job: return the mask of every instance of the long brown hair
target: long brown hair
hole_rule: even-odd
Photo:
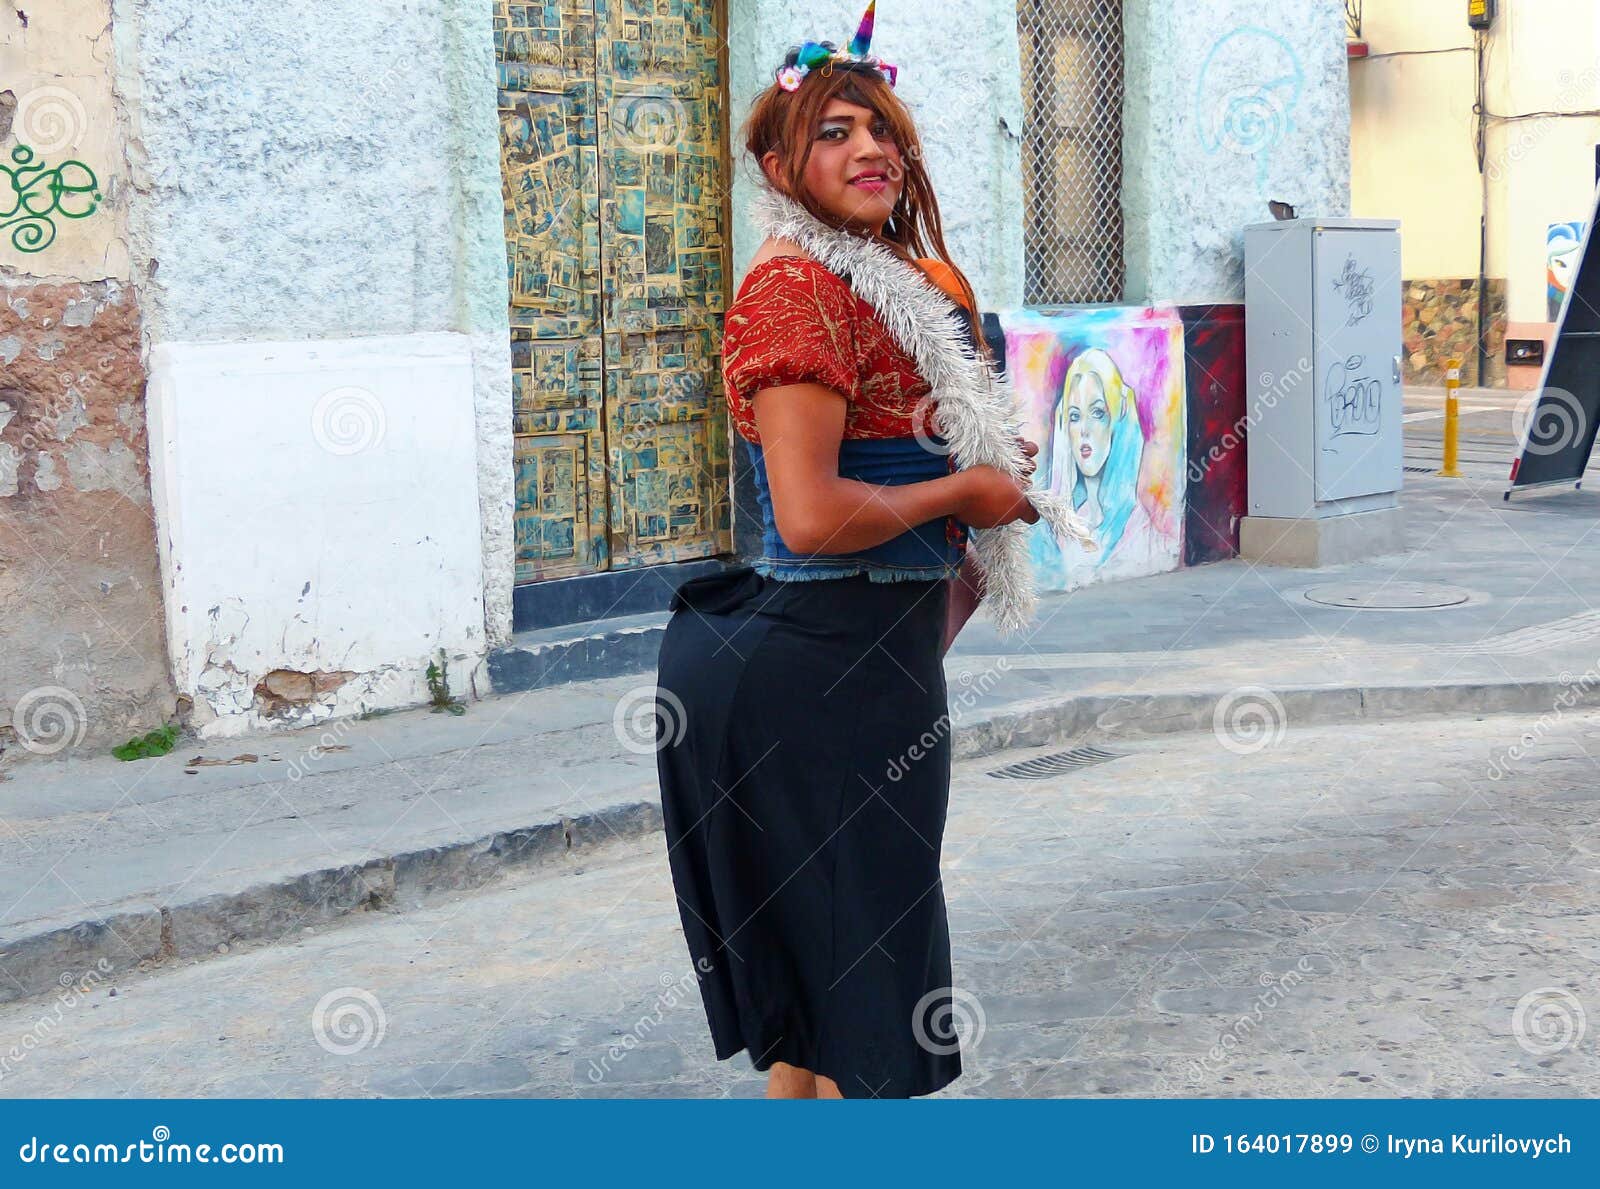
[[[836,98],[867,108],[883,119],[901,154],[902,189],[892,214],[893,230],[884,229],[883,238],[901,247],[913,257],[933,256],[950,268],[966,298],[967,314],[976,329],[978,317],[976,298],[964,273],[953,261],[944,240],[939,207],[924,162],[921,144],[910,112],[876,68],[835,63],[812,68],[793,93],[773,83],[755,99],[744,127],[745,146],[767,182],[761,159],[770,151],[777,151],[786,192],[826,225],[840,227],[840,221],[820,208],[805,190],[803,178],[823,109]],[[985,353],[981,334],[977,334],[979,350]]]

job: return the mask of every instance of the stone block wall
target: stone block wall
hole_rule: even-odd
[[[1454,357],[1462,362],[1461,382],[1465,386],[1501,387],[1506,384],[1504,349],[1506,329],[1506,279],[1490,277],[1487,288],[1489,304],[1486,328],[1489,354],[1486,379],[1479,380],[1477,355],[1478,299],[1476,278],[1411,279],[1403,282],[1403,379],[1406,384],[1443,386],[1447,359]]]

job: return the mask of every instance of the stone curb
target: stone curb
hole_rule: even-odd
[[[295,940],[304,926],[321,925],[356,912],[413,908],[431,895],[483,887],[504,872],[547,862],[584,847],[592,848],[617,838],[630,839],[662,829],[658,800],[627,801],[592,812],[411,851],[271,879],[169,905],[135,897],[77,921],[31,922],[0,936],[0,1005],[95,981],[108,982],[144,963],[208,957],[226,943]]]
[[[1540,679],[1527,682],[1469,682],[1437,686],[1412,684],[1333,687],[1277,687],[1242,684],[1227,690],[1046,698],[1018,704],[964,725],[954,711],[954,759],[963,760],[1014,748],[1035,747],[1066,740],[1090,741],[1217,729],[1217,717],[1264,705],[1285,727],[1353,722],[1381,722],[1468,714],[1553,713],[1600,705],[1600,680],[1567,682]],[[1272,709],[1267,694],[1278,703]]]
[[[361,911],[406,909],[435,894],[481,888],[503,872],[534,866],[610,840],[636,838],[663,829],[659,802],[653,785],[638,798],[572,818],[566,817],[421,849],[272,879],[168,906],[137,897],[78,921],[32,922],[12,934],[0,934],[0,1005],[76,986],[98,969],[107,981],[140,962],[210,957],[224,944],[291,939],[307,924],[322,924]],[[1078,696],[1021,703],[963,722],[958,711],[952,713],[954,759],[963,760],[1021,747],[1211,730],[1220,705],[1231,696],[1250,698],[1276,715],[1262,686],[1241,686],[1228,691]],[[1553,713],[1600,704],[1600,685],[1539,680],[1526,683],[1466,683],[1443,686],[1286,687],[1269,691],[1286,726],[1457,716],[1466,713]]]

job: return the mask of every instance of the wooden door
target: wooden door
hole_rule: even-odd
[[[605,401],[611,474],[609,532],[612,568],[702,557],[731,549],[727,422],[718,361],[729,264],[726,228],[727,155],[723,45],[718,7],[709,0],[597,0],[596,15],[601,61],[599,76],[602,277]]]
[[[516,582],[599,570],[606,565],[606,482],[602,389],[593,13],[589,0],[564,0],[546,5],[496,1],[495,23],[513,363]]]
[[[727,280],[725,75],[719,7],[706,0],[568,0],[534,5],[495,0],[515,402],[516,580],[520,582],[706,556],[731,549],[727,420],[718,363]]]

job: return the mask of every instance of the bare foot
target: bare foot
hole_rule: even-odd
[[[769,1069],[769,1079],[766,1095],[768,1099],[813,1099],[818,1097],[818,1078],[808,1070],[782,1062],[774,1062]]]

